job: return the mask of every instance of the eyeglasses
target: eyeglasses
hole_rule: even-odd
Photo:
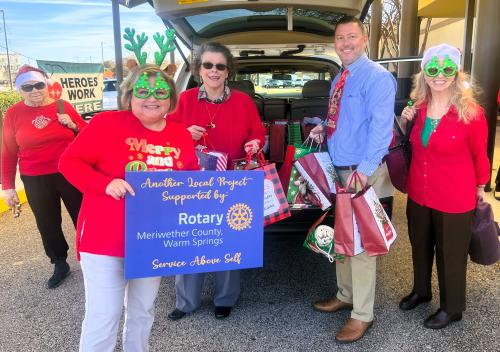
[[[213,68],[215,66],[217,70],[221,71],[225,71],[227,69],[227,65],[219,63],[220,64],[214,64],[210,62],[206,62],[202,63],[202,65],[205,69],[209,70]]]
[[[169,98],[170,96],[170,89],[158,88],[146,88],[144,87],[140,88],[134,87],[133,92],[134,96],[140,99],[147,99],[151,96],[154,96],[156,99],[160,100],[164,100]]]
[[[437,57],[436,56],[424,67],[425,74],[429,77],[437,77],[441,72],[444,77],[451,77],[456,74],[458,70],[458,66],[451,60],[446,56],[441,67],[440,68],[439,63]]]
[[[26,84],[21,86],[21,90],[25,92],[31,92],[33,89],[34,88],[38,90],[41,90],[45,88],[46,87],[46,83],[44,82],[38,82],[34,84]]]

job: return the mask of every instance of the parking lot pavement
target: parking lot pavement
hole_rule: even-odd
[[[395,203],[395,224],[399,237],[390,254],[379,259],[375,311],[375,323],[364,338],[356,343],[344,345],[336,343],[334,337],[349,315],[346,311],[335,314],[318,313],[312,309],[312,301],[335,294],[335,267],[324,258],[307,251],[302,245],[304,234],[294,235],[267,233],[265,237],[265,268],[244,271],[242,277],[242,294],[230,317],[222,321],[215,319],[210,298],[213,286],[210,274],[201,309],[177,322],[170,321],[165,317],[175,304],[173,277],[164,278],[156,306],[157,317],[151,335],[151,351],[331,351],[498,351],[498,341],[500,337],[500,264],[486,267],[470,263],[468,269],[467,294],[467,310],[462,321],[440,331],[426,330],[422,324],[424,319],[438,308],[438,295],[436,277],[433,286],[434,298],[430,304],[425,304],[410,312],[402,312],[397,306],[400,299],[411,290],[411,260],[404,215],[405,198],[399,194]],[[79,265],[75,262],[73,231],[68,215],[64,214],[64,226],[70,242],[70,263],[73,274],[58,288],[52,291],[45,288],[46,281],[53,271],[44,253],[31,211],[25,203],[21,218],[15,219],[8,213],[0,214],[0,351],[77,351],[81,321],[84,309],[84,287]]]

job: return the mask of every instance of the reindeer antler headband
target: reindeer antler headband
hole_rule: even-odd
[[[142,52],[142,48],[148,40],[148,36],[144,32],[140,34],[135,35],[135,29],[126,27],[123,37],[124,39],[130,42],[130,44],[125,44],[126,49],[133,52],[141,66],[146,64],[147,54],[146,52]],[[164,36],[158,32],[153,35],[154,40],[160,49],[160,52],[154,52],[155,64],[160,67],[167,53],[175,50],[174,40],[175,38],[175,29],[167,29]]]

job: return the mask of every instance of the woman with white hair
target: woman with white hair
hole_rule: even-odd
[[[60,156],[86,123],[69,102],[55,100],[49,96],[47,77],[46,73],[34,67],[26,65],[20,68],[15,80],[16,88],[24,100],[10,107],[5,114],[2,135],[2,185],[7,205],[16,212],[19,208],[19,199],[15,187],[15,177],[18,164],[19,170],[29,204],[34,214],[46,254],[55,267],[54,272],[47,283],[48,288],[56,288],[66,278],[70,271],[67,261],[68,246],[61,225],[61,198],[64,203],[75,226],[83,195],[58,172],[58,164]]]
[[[414,283],[412,292],[401,300],[399,307],[403,310],[411,310],[420,304],[431,300],[432,294],[431,284],[432,268],[435,252],[440,295],[440,309],[424,321],[425,328],[440,329],[462,319],[462,313],[465,309],[467,256],[471,235],[471,220],[478,199],[484,197],[484,187],[490,176],[490,164],[486,153],[487,141],[487,124],[483,110],[474,99],[471,85],[467,83],[466,76],[460,69],[460,50],[446,44],[442,44],[426,50],[421,65],[422,70],[415,78],[415,87],[411,94],[414,105],[405,108],[401,116],[407,120],[415,120],[410,136],[412,156],[407,187],[408,193],[407,213],[409,237],[412,248]]]

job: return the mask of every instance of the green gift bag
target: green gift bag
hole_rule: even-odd
[[[342,255],[335,253],[334,248],[334,229],[327,225],[321,224],[324,219],[328,213],[327,211],[313,224],[309,230],[305,240],[303,244],[304,247],[314,252],[322,255],[328,258],[329,261],[333,263],[335,260],[342,261],[346,258]]]
[[[320,206],[320,202],[311,190],[307,186],[307,182],[300,174],[294,165],[291,171],[287,195],[288,203],[297,207]],[[308,139],[300,146],[295,146],[294,160],[295,160],[308,154],[316,152],[319,150],[319,146],[314,147],[312,139]]]
[[[302,145],[302,139],[300,122],[298,121],[294,121],[296,122],[290,122],[288,125],[288,130],[287,128],[288,136],[288,145],[293,145],[299,147]]]

